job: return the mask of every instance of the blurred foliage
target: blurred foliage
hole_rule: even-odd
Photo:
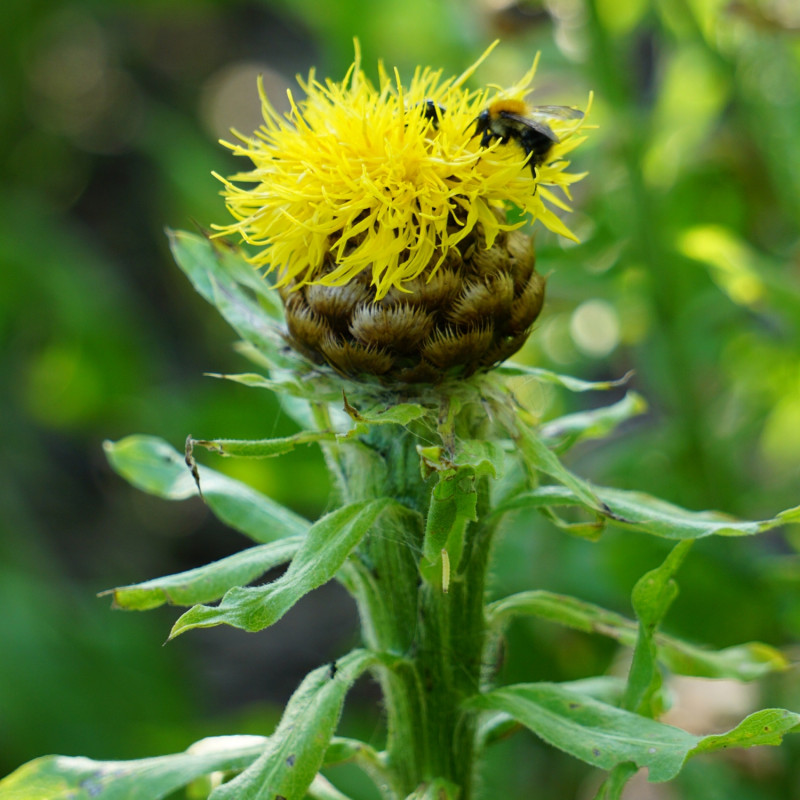
[[[197,632],[161,649],[172,616],[112,614],[94,592],[204,563],[242,548],[243,540],[215,523],[198,503],[171,506],[138,494],[111,475],[101,456],[101,440],[141,430],[180,443],[188,435],[256,438],[293,432],[275,400],[202,374],[240,371],[245,363],[231,347],[233,335],[187,284],[169,258],[162,229],[226,219],[211,170],[229,174],[241,167],[216,141],[231,126],[248,133],[258,124],[257,72],[278,103],[297,72],[342,76],[359,36],[368,72],[380,57],[407,75],[418,62],[458,72],[498,35],[504,42],[476,77],[483,83],[512,82],[542,50],[536,103],[584,104],[593,90],[592,120],[598,127],[578,158],[590,176],[575,188],[574,217],[582,244],[565,247],[538,231],[539,271],[550,275],[547,311],[522,355],[528,361],[592,379],[616,378],[631,368],[651,411],[607,442],[581,444],[579,470],[605,484],[642,489],[692,508],[713,507],[759,519],[800,501],[800,14],[793,0],[505,0],[217,1],[5,0],[0,34],[0,406],[5,456],[0,464],[0,642],[0,775],[44,751],[115,759],[179,750],[204,734],[267,731],[301,675],[342,650],[355,634],[351,609],[340,592],[316,593],[278,627],[257,638],[224,631]],[[665,626],[677,634],[723,646],[753,638],[788,648],[800,636],[800,543],[775,534],[756,541],[727,539],[699,543],[678,576],[682,592]],[[564,536],[535,517],[521,517],[497,548],[497,593],[538,585],[626,611],[634,580],[664,557],[660,544],[610,532],[596,545]],[[791,740],[778,751],[759,749],[723,763],[694,765],[657,798],[800,799],[799,745]],[[565,680],[623,667],[609,642],[527,621],[510,629],[503,674],[544,679]],[[485,769],[492,785],[522,798],[535,782],[542,798],[584,797],[593,781],[571,761],[529,738],[498,745]],[[215,463],[309,517],[326,508],[328,486],[319,454],[309,447],[276,461]],[[735,703],[800,707],[800,683],[795,668],[748,699],[731,687],[723,702],[685,704],[677,687],[674,714],[693,714],[698,733],[723,728]],[[522,381],[518,395],[545,418],[592,401]],[[370,736],[356,710],[344,727]]]

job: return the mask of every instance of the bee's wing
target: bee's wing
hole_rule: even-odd
[[[529,112],[531,116],[535,117],[565,119],[580,119],[584,117],[584,112],[579,109],[571,107],[552,105],[535,106]]]
[[[517,123],[525,128],[534,130],[548,138],[553,142],[558,143],[560,139],[545,122],[532,116],[522,116],[506,111],[500,111],[499,116]]]

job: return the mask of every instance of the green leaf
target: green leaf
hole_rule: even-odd
[[[228,590],[237,586],[244,586],[269,570],[292,559],[302,545],[304,537],[289,537],[279,541],[250,548],[210,564],[184,572],[102,592],[101,596],[112,594],[114,606],[128,610],[147,610],[166,604],[186,606],[218,600]]]
[[[461,792],[460,787],[445,779],[441,778],[436,778],[430,781],[427,781],[406,797],[406,800],[458,800]]]
[[[635,775],[638,770],[636,764],[629,762],[621,763],[611,771],[606,779],[599,788],[594,800],[621,800],[622,793],[629,780]]]
[[[607,704],[614,706],[618,705],[623,695],[625,687],[625,682],[622,678],[615,676],[601,675],[562,683],[558,684],[568,690],[588,695],[593,698]]]
[[[477,495],[474,472],[470,468],[439,473],[439,480],[432,491],[426,519],[426,525],[423,543],[423,559],[420,564],[420,572],[428,583],[446,592],[449,584],[449,564],[456,570],[462,553],[464,536],[469,522],[476,520]]]
[[[773,647],[761,642],[750,642],[716,651],[702,648],[658,632],[655,637],[660,661],[673,673],[697,677],[712,678],[730,678],[742,681],[750,681],[759,679],[770,673],[788,669],[789,663],[784,655]]]
[[[694,539],[712,535],[742,536],[759,534],[785,524],[800,523],[800,506],[786,510],[767,520],[755,521],[742,521],[725,514],[711,511],[693,512],[640,492],[592,486],[593,493],[613,512],[608,521],[629,530],[637,530],[668,539]],[[539,508],[551,506],[589,506],[583,496],[570,487],[541,486],[506,501],[495,509],[496,513],[525,508]]]
[[[229,323],[240,335],[263,351],[279,349],[281,340],[274,323],[284,319],[279,299],[266,282],[259,278],[254,268],[223,242],[183,231],[168,231],[167,233],[174,258],[199,293],[210,303],[216,306]]]
[[[217,607],[198,605],[183,614],[174,624],[169,639],[173,638],[188,630],[226,624],[252,632],[261,630],[275,623],[304,595],[332,579],[352,550],[368,532],[378,516],[395,502],[387,497],[375,500],[358,502],[344,507],[325,516],[310,528],[302,545],[287,571],[279,578],[266,586],[235,588],[227,592]]]
[[[660,566],[644,574],[635,584],[632,594],[632,604],[641,626],[653,631],[660,623],[677,595],[677,586],[673,580],[676,572],[682,563],[693,543],[691,539],[674,546]]]
[[[334,433],[327,431],[302,431],[291,436],[259,440],[245,440],[223,439],[205,440],[191,439],[190,443],[194,446],[200,446],[223,456],[229,456],[259,458],[275,457],[292,451],[297,446],[335,438]],[[204,493],[205,488],[201,482]]]
[[[322,375],[317,375],[312,387],[309,381],[296,371],[289,372],[272,368],[269,378],[257,373],[228,374],[218,373],[204,373],[205,376],[223,380],[227,380],[251,388],[267,389],[278,395],[280,400],[287,395],[297,398],[312,399],[318,402],[334,402],[340,395],[340,388],[337,382],[330,380],[330,387],[325,391],[321,391],[323,384]]]
[[[762,745],[779,745],[786,733],[800,731],[800,714],[781,709],[765,709],[749,716],[728,733],[701,737],[651,719],[601,702],[564,684],[532,683],[504,687],[469,699],[465,704],[467,708],[508,714],[550,744],[593,766],[607,770],[631,763],[649,770],[648,780],[652,782],[668,781],[678,775],[688,757],[721,749]],[[618,777],[622,778],[631,768],[627,766],[619,770]],[[618,795],[600,793],[599,797],[612,798]]]
[[[454,464],[458,467],[468,467],[473,469],[477,477],[488,475],[497,480],[503,476],[505,456],[502,445],[496,441],[468,439],[458,441],[454,458]]]
[[[268,740],[259,736],[220,736],[201,740],[190,747],[184,753],[129,761],[96,761],[83,757],[45,756],[23,765],[0,782],[0,796],[5,800],[135,800],[160,800],[199,777],[220,770],[242,770],[251,764],[263,751]]]
[[[390,769],[387,765],[385,755],[376,751],[368,744],[360,740],[338,737],[334,737],[331,742],[325,754],[324,761],[325,767],[349,762],[353,763],[369,776],[378,787],[389,785],[393,779]]]
[[[545,444],[539,433],[529,428],[525,424],[520,424],[518,441],[520,450],[527,463],[532,467],[550,476],[569,489],[580,502],[588,508],[601,515],[609,514],[609,509],[598,497],[594,488],[566,468],[552,451]]]
[[[274,800],[277,796],[288,800],[301,800],[317,774],[339,719],[344,698],[351,685],[363,672],[378,661],[377,656],[365,650],[356,650],[336,662],[336,671],[327,665],[314,670],[305,678],[288,703],[276,731],[270,738],[261,756],[247,769],[231,781],[217,788],[211,795],[209,800]]]
[[[208,468],[199,466],[199,473],[205,501],[219,519],[257,542],[266,543],[289,536],[304,535],[310,527],[310,523],[298,515],[244,484]],[[198,495],[197,487],[182,455],[164,441],[156,437],[144,436],[131,436],[117,442],[104,442],[104,449],[111,465],[117,473],[141,490],[169,500],[181,500]]]
[[[425,416],[430,412],[423,406],[416,403],[398,403],[388,406],[384,403],[374,405],[363,412],[351,405],[343,390],[342,394],[345,412],[356,424],[348,431],[339,435],[339,439],[346,439],[364,435],[368,432],[369,427],[373,425],[396,424],[404,427],[416,420]]]
[[[321,774],[317,774],[308,788],[306,796],[312,800],[351,800],[351,798],[344,794],[335,787]]]
[[[625,682],[620,678],[613,676],[596,676],[590,678],[582,679],[558,684],[566,689],[584,694],[611,705],[617,705],[625,691]],[[520,728],[520,723],[507,713],[498,712],[487,716],[480,724],[477,733],[477,737],[481,748],[507,737]]]
[[[599,540],[605,529],[605,520],[598,515],[592,521],[568,521],[563,519],[554,512],[552,508],[547,507],[543,507],[539,509],[543,517],[549,521],[556,527],[568,533],[573,536],[594,542]]]
[[[226,373],[204,373],[205,377],[209,377],[229,381],[252,388],[264,388],[273,391],[277,388],[286,389],[286,387],[275,381],[260,374],[256,373],[224,374]]]
[[[563,452],[578,442],[587,439],[604,438],[623,422],[646,411],[647,404],[643,397],[632,391],[627,393],[623,399],[607,407],[566,415],[548,422],[540,427],[540,434],[548,444],[559,452]]]
[[[469,708],[506,712],[548,743],[591,765],[607,770],[626,762],[635,762],[637,766],[649,768],[649,779],[656,782],[670,780],[678,774],[689,752],[698,743],[698,738],[680,729],[608,705],[583,694],[553,683],[533,683],[504,687],[471,699],[468,703]]]
[[[758,711],[748,716],[732,730],[722,734],[706,736],[699,741],[697,745],[689,754],[691,756],[736,747],[745,748],[760,745],[780,745],[786,733],[800,731],[800,714],[783,709],[772,708]]]
[[[545,382],[553,383],[575,392],[581,392],[593,390],[607,390],[620,387],[626,384],[634,374],[631,370],[621,378],[613,381],[591,382],[553,372],[549,370],[510,362],[507,362],[494,369],[497,373],[512,377],[517,376],[530,376]]]
[[[526,614],[588,633],[608,636],[626,646],[634,647],[638,633],[638,624],[627,617],[573,597],[540,590],[533,590],[512,595],[490,604],[487,608],[488,622],[493,625],[501,624],[508,616]],[[656,633],[657,659],[676,674],[708,678],[728,678],[744,681],[754,680],[772,672],[787,669],[788,661],[778,650],[760,642],[752,642],[715,651],[699,647],[662,633]]]
[[[639,621],[637,640],[634,650],[623,707],[653,717],[658,716],[663,710],[659,700],[662,681],[662,676],[657,664],[657,645],[654,637],[656,630],[678,593],[678,587],[672,578],[693,544],[693,540],[685,540],[676,544],[659,567],[646,573],[635,584],[632,594],[632,605]]]
[[[204,299],[215,306],[237,333],[254,346],[273,363],[279,366],[290,366],[296,359],[287,349],[278,325],[283,316],[279,299],[267,283],[260,278],[254,268],[224,242],[181,231],[167,231],[173,256],[178,264]]]

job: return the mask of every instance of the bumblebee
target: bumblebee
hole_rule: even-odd
[[[420,105],[424,106],[422,113],[422,117],[427,120],[432,122],[434,129],[438,129],[440,119],[445,115],[446,109],[431,99],[427,99],[421,103],[417,103],[415,107]]]
[[[508,99],[494,101],[472,121],[476,128],[472,138],[482,133],[480,147],[487,147],[495,137],[505,144],[511,139],[515,140],[525,153],[534,179],[538,167],[545,163],[552,146],[561,141],[546,121],[554,119],[581,119],[584,115],[582,111],[574,108],[562,106],[547,106],[529,107],[522,100]]]

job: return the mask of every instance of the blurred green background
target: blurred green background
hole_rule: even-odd
[[[593,90],[592,122],[599,126],[573,160],[590,175],[576,187],[572,224],[583,243],[569,246],[538,231],[539,271],[550,275],[546,311],[522,358],[586,378],[619,377],[630,368],[651,409],[608,442],[583,445],[570,463],[599,483],[645,490],[692,508],[712,507],[760,519],[800,501],[800,6],[793,0],[449,0],[226,2],[210,0],[5,0],[0,15],[0,428],[3,444],[0,483],[0,775],[47,751],[124,759],[180,750],[205,734],[268,731],[304,672],[344,652],[357,638],[353,606],[336,585],[314,592],[273,629],[257,636],[221,629],[194,632],[162,648],[174,611],[135,615],[111,611],[100,590],[196,566],[240,549],[245,539],[217,524],[199,502],[170,504],[139,494],[110,472],[102,457],[101,440],[138,432],[159,434],[179,447],[186,435],[258,438],[292,432],[291,424],[269,395],[202,375],[249,369],[232,347],[234,336],[172,265],[162,228],[227,221],[212,169],[227,175],[244,167],[216,143],[232,126],[248,134],[258,124],[257,73],[277,106],[298,72],[343,77],[358,35],[369,75],[380,57],[407,77],[418,62],[459,74],[497,36],[503,41],[475,80],[510,85],[542,51],[535,102],[584,105]],[[800,539],[777,533],[761,540],[701,541],[679,575],[682,592],[665,625],[673,633],[719,647],[759,638],[800,657]],[[630,614],[628,596],[636,578],[663,558],[663,545],[610,531],[597,545],[569,538],[532,516],[518,519],[498,547],[494,593],[539,587],[568,592]],[[674,785],[631,789],[630,798],[760,800],[800,798],[800,746],[786,745],[692,764]],[[509,631],[503,680],[566,680],[624,667],[610,642],[528,621]],[[590,798],[597,776],[525,734],[493,750],[486,768],[486,797]],[[800,709],[800,679],[795,668],[759,687],[701,687],[675,684],[675,721],[698,733],[724,728],[760,704]],[[319,454],[310,448],[273,461],[213,463],[311,518],[326,509],[329,487]],[[616,400],[618,395],[574,395],[524,382],[518,391],[543,418]],[[375,688],[365,683],[355,693],[344,728],[380,740]],[[357,794],[353,774],[341,769],[330,777]]]

